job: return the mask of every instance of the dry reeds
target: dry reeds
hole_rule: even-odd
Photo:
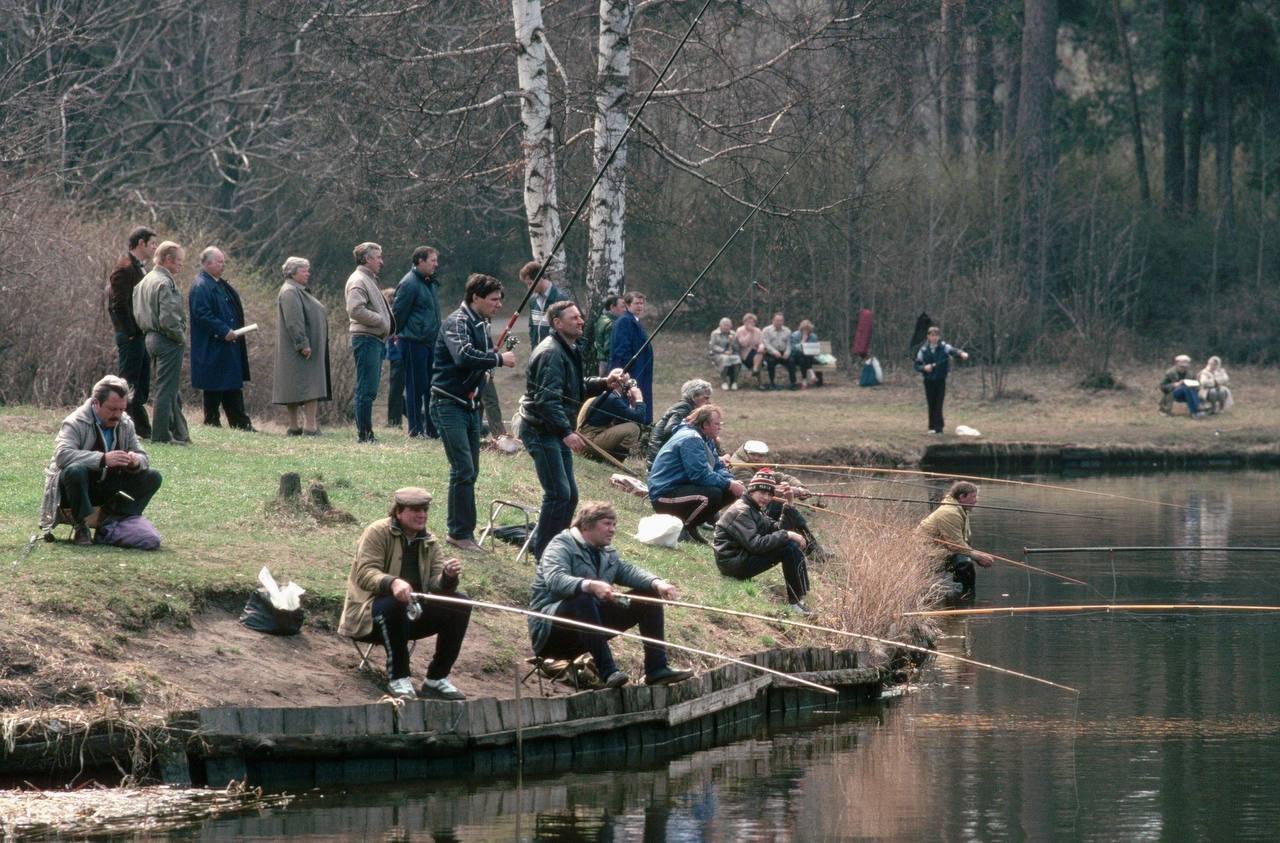
[[[815,595],[815,607],[828,625],[873,636],[909,640],[909,627],[918,621],[902,622],[905,613],[924,611],[939,604],[947,590],[938,572],[938,549],[913,531],[918,520],[902,504],[831,511],[834,518],[825,519],[820,528],[824,545],[833,556],[821,569],[824,589]]]

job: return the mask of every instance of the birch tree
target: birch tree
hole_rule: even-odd
[[[619,145],[628,121],[629,90],[631,74],[631,34],[635,11],[633,0],[600,0],[597,72],[595,98],[593,162],[597,173],[603,168],[612,150]],[[589,224],[590,232],[587,277],[587,298],[591,303],[623,290],[625,274],[626,146],[622,144],[592,192]]]
[[[546,273],[554,282],[564,281],[564,259],[562,251],[552,255],[551,249],[560,235],[561,228],[558,209],[556,169],[556,135],[552,117],[545,34],[540,0],[511,0],[517,45],[516,61],[519,86],[521,91],[520,116],[523,131],[521,144],[524,158],[524,182],[523,197],[531,250],[535,259],[550,260]]]

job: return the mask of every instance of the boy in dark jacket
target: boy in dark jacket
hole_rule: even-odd
[[[950,345],[941,339],[941,332],[939,326],[933,326],[928,329],[926,341],[917,352],[913,366],[916,371],[922,373],[928,411],[929,433],[940,434],[944,433],[943,404],[945,399],[946,379],[949,372],[949,357],[958,357],[963,361],[970,359],[967,353]]]

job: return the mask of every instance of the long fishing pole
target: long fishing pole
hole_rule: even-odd
[[[737,463],[745,466],[758,467],[787,468],[797,470],[828,470],[835,469],[853,473],[882,473],[934,477],[941,479],[966,480],[984,483],[1002,484],[1067,492],[1147,504],[1184,510],[1189,508],[1184,505],[1066,486],[1008,479],[918,470],[860,466],[846,466],[822,464],[768,463]]]
[[[1245,552],[1280,553],[1280,547],[1248,546],[1198,546],[1170,545],[1168,546],[1119,546],[1109,547],[1105,546],[1083,547],[1024,547],[1024,553],[1033,554],[1052,554],[1120,552]]]
[[[1078,605],[1047,605],[1043,606],[933,610],[903,613],[903,616],[928,617],[996,615],[1100,611],[1109,613],[1113,611],[1137,612],[1156,611],[1211,611],[1271,613],[1280,612],[1280,606],[1257,605],[1207,604],[1082,604]]]
[[[706,0],[693,19],[684,35],[674,49],[642,102],[633,115],[603,164],[596,173],[590,185],[565,226],[545,256],[541,259],[539,268],[520,302],[516,307],[494,346],[501,347],[523,309],[529,301],[567,235],[587,204],[595,188],[604,176],[644,110],[694,31],[712,0]]]
[[[581,621],[498,604],[437,594],[412,592],[412,597],[456,605],[463,605],[519,614],[544,620],[552,623],[570,626],[590,631],[628,638],[648,644],[658,645],[740,665],[827,693],[837,695],[836,689],[786,673],[729,656],[645,636],[595,625]],[[626,594],[629,599],[635,595]]]
[[[1046,515],[1094,520],[1106,520],[1103,516],[1062,512],[984,504],[972,504],[971,508]],[[817,497],[828,498],[922,504],[933,506],[934,501],[888,497],[835,493],[813,490],[812,494]]]
[[[915,645],[858,633],[796,621],[770,617],[765,615],[728,609],[681,601],[671,601],[640,595],[630,594],[630,599],[651,603],[687,608],[734,616],[750,618],[853,638],[930,654],[1000,673],[1032,681],[1077,694],[1078,690],[1049,680],[994,665]]]
[[[1063,581],[1071,584],[1084,586],[1093,589],[1091,585],[1084,581],[986,551],[980,551],[991,558],[1009,565]],[[789,502],[793,505],[800,506],[818,512],[825,512],[847,520],[858,521],[878,529],[900,529],[904,532],[911,532],[905,529],[848,513],[818,507],[798,502]],[[972,548],[935,537],[922,537],[928,540],[957,551],[972,552]]]
[[[628,362],[622,367],[624,372],[628,372],[678,310],[689,298],[692,292],[702,281],[710,270],[774,192],[798,161],[802,159],[815,142],[826,133],[820,131],[815,133],[796,155],[787,164],[765,193],[735,229],[692,282]],[[841,104],[840,111],[846,107]]]

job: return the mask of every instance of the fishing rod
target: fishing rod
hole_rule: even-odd
[[[570,626],[590,631],[628,638],[644,643],[662,646],[740,665],[833,695],[838,695],[836,689],[786,673],[729,656],[645,636],[595,625],[581,621],[493,603],[430,593],[410,592],[413,597],[449,604],[475,607],[513,613],[544,620],[552,623]],[[630,599],[635,595],[623,595]]]
[[[799,160],[801,160],[817,140],[825,135],[820,131],[815,133],[801,149],[787,164],[765,193],[735,229],[697,276],[631,358],[622,368],[624,372],[628,372],[653,341],[684,302],[688,300],[692,292],[702,281],[710,270],[765,203]],[[842,105],[838,108],[843,111],[846,106]]]
[[[560,233],[550,249],[542,259],[538,270],[528,287],[524,296],[513,312],[494,347],[502,346],[506,338],[546,272],[553,258],[584,209],[596,187],[612,164],[617,154],[677,57],[693,33],[701,18],[713,0],[706,0],[693,19],[684,35],[674,49],[641,104],[633,115],[603,164],[599,169],[565,227]]]
[[[846,472],[883,473],[933,477],[941,479],[964,480],[986,483],[993,483],[1068,492],[1185,510],[1189,508],[1185,505],[1128,496],[1066,486],[1008,479],[918,470],[860,466],[845,466],[821,464],[765,463],[738,463],[742,465],[756,467],[787,468],[797,470],[839,469]]]
[[[1095,520],[1105,520],[1104,516],[1071,513],[985,504],[971,504],[972,508],[1047,515]],[[813,495],[818,497],[843,499],[877,501],[917,504],[934,505],[934,501],[887,497],[871,496],[813,491]]]
[[[980,551],[994,560],[1000,561],[1009,565],[1063,581],[1071,584],[1084,586],[1096,590],[1088,583],[1084,581],[986,551]],[[817,512],[826,512],[848,520],[857,521],[879,529],[896,529],[918,535],[913,531],[843,512],[814,506],[798,502],[789,502],[793,505],[801,506]],[[957,551],[972,552],[972,548],[935,537],[921,537]]]
[[[1024,553],[1029,554],[1060,553],[1140,552],[1177,552],[1188,551],[1211,552],[1245,552],[1280,553],[1280,547],[1244,546],[1239,547],[1221,546],[1186,546],[1171,545],[1167,546],[1126,546],[1104,547],[1042,547],[1036,548],[1024,547]]]
[[[629,594],[628,597],[633,600],[676,607],[696,609],[721,614],[750,618],[853,638],[929,654],[1039,683],[1078,695],[1078,690],[1049,680],[994,665],[915,645],[803,622],[770,617],[765,615],[728,609],[681,601],[670,601],[642,595]]]
[[[1043,606],[933,610],[903,613],[903,616],[926,617],[999,615],[1071,612],[1100,611],[1109,613],[1115,611],[1135,612],[1154,611],[1209,611],[1279,613],[1280,606],[1257,605],[1169,604],[1082,604],[1078,605],[1049,605]]]

